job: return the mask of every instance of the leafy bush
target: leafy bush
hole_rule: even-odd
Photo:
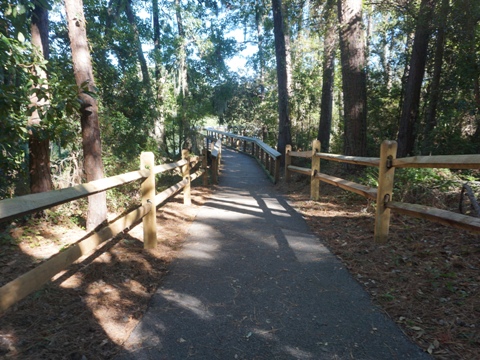
[[[398,201],[421,204],[438,207],[441,203],[445,203],[445,197],[453,191],[459,189],[459,184],[462,180],[457,173],[452,173],[449,169],[409,168],[404,168],[395,170],[395,176],[393,194],[394,201]],[[378,168],[374,168],[368,167],[361,177],[362,184],[373,187],[378,187]]]

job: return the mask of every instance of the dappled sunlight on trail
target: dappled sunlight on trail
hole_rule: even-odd
[[[216,190],[200,210],[190,230],[190,235],[179,257],[173,264],[170,272],[154,297],[150,308],[125,345],[126,351],[117,359],[171,358],[214,359],[342,359],[359,358],[363,359],[396,358],[427,359],[420,350],[406,339],[396,326],[371,304],[368,296],[351,277],[342,265],[310,231],[303,219],[282,196],[276,194],[271,184],[253,159],[227,150],[223,154],[223,165]]]

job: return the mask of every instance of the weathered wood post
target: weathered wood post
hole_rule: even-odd
[[[243,152],[247,153],[246,152],[247,142],[246,140],[243,140]]]
[[[316,174],[320,172],[320,158],[315,154],[320,151],[321,147],[320,146],[320,141],[316,139],[313,141],[312,148],[312,153],[311,166],[312,170],[311,175],[311,196],[310,194],[311,199],[317,201],[319,198],[319,191],[320,179],[316,178]]]
[[[374,240],[377,243],[385,243],[388,237],[390,220],[390,209],[386,208],[385,204],[390,201],[392,201],[392,196],[394,180],[394,175],[395,169],[392,165],[392,160],[396,158],[397,148],[397,142],[395,141],[386,140],[381,143],[380,154],[379,173],[377,194],[375,223]]]
[[[150,212],[145,215],[142,220],[143,226],[144,245],[144,249],[154,249],[157,245],[156,213],[155,202],[155,175],[153,170],[154,168],[154,154],[151,152],[142,152],[140,159],[140,170],[149,170],[150,174],[141,185],[142,205],[152,204],[152,208]]]
[[[267,152],[265,152],[265,167],[269,174],[272,174],[270,166],[270,154]]]
[[[211,168],[212,178],[212,183],[214,184],[218,184],[218,178],[217,180],[218,170],[218,153],[217,156],[212,156],[212,164]]]
[[[203,186],[208,186],[208,148],[204,148],[203,151],[202,164],[202,168],[204,171],[202,178],[203,176]]]
[[[291,175],[291,173],[288,168],[291,164],[291,158],[290,153],[292,150],[292,146],[290,145],[286,145],[285,154],[285,181],[290,181]]]
[[[187,205],[191,205],[191,187],[190,166],[190,154],[188,149],[183,149],[182,152],[182,159],[186,160],[187,162],[182,168],[182,175],[183,179],[187,179],[187,183],[184,188],[183,191],[183,196],[184,204]]]
[[[277,156],[275,159],[274,170],[274,178],[275,184],[277,184],[280,178],[280,170],[281,160],[281,156]]]

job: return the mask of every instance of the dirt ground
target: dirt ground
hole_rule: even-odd
[[[168,272],[168,264],[175,256],[187,234],[189,227],[210,189],[195,186],[192,190],[192,206],[184,206],[181,193],[157,210],[157,218],[159,245],[154,251],[143,250],[141,224],[109,241],[99,251],[69,267],[68,271],[62,272],[40,290],[32,294],[0,315],[0,359],[69,359],[76,360],[111,359],[116,354],[147,308],[149,300],[159,285],[162,277]],[[86,232],[77,226],[53,225],[43,220],[8,228],[13,243],[9,247],[4,242],[0,248],[0,286],[16,278],[69,244],[78,241]]]
[[[478,237],[459,230],[402,216],[393,216],[388,244],[382,245],[373,244],[374,205],[363,198],[324,184],[319,202],[309,201],[308,186],[303,180],[287,187],[283,184],[277,185],[277,190],[285,193],[293,205],[304,217],[312,229],[338,257],[371,295],[373,300],[418,344],[437,359],[469,359],[480,358],[480,256],[480,242]],[[148,303],[186,236],[190,225],[209,192],[207,188],[193,187],[193,207],[183,206],[181,194],[157,211],[159,246],[155,251],[143,251],[141,224],[105,244],[102,250],[73,266],[39,291],[29,296],[0,316],[0,359],[70,359],[75,360],[110,359],[118,352],[147,307]],[[84,231],[77,227],[56,226],[40,221],[35,225],[9,227],[8,231],[15,244],[0,247],[0,286],[17,277],[63,247],[83,237]]]
[[[351,273],[370,294],[372,298],[403,330],[412,340],[437,359],[480,359],[480,237],[466,232],[431,222],[393,214],[388,241],[384,246],[373,243],[374,217],[374,204],[364,198],[329,185],[321,184],[321,198],[317,202],[309,200],[309,188],[302,180],[297,186],[280,185],[278,189],[286,193],[292,204],[303,216],[313,231],[347,267]],[[458,197],[454,197],[456,201],[449,205],[452,211],[458,211]]]

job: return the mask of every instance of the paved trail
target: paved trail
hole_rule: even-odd
[[[127,350],[119,356],[117,360],[138,359],[262,359],[431,359],[428,355],[408,340],[394,323],[383,315],[371,302],[369,297],[343,266],[310,231],[301,216],[292,209],[284,198],[276,194],[271,184],[254,160],[247,156],[227,150],[223,152],[223,167],[218,188],[200,211],[190,230],[190,235],[178,259],[174,262],[153,298],[149,309],[126,343]]]

